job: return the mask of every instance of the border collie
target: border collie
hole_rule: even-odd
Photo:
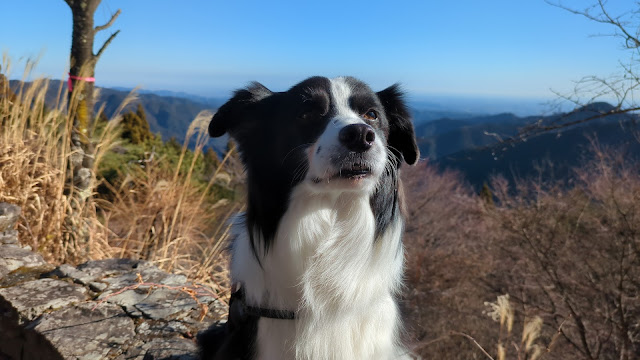
[[[408,357],[398,339],[401,329],[396,298],[402,285],[403,249],[401,238],[403,230],[402,195],[398,173],[401,162],[414,164],[420,157],[409,112],[397,84],[376,93],[364,83],[352,77],[327,78],[312,77],[283,92],[273,92],[257,82],[239,91],[219,109],[210,122],[209,133],[213,138],[228,133],[236,142],[247,173],[248,197],[246,212],[237,216],[232,224],[231,275],[234,290],[227,323],[198,336],[202,357],[208,359],[395,359]]]

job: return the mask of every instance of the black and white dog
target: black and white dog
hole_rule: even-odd
[[[273,92],[257,82],[237,92],[214,116],[209,126],[209,134],[215,138],[227,133],[236,141],[247,172],[248,202],[245,214],[238,215],[233,224],[231,275],[235,290],[226,327],[200,336],[199,341],[205,359],[397,359],[406,357],[399,340],[400,324],[396,298],[402,284],[403,258],[402,234],[403,230],[402,197],[398,174],[401,161],[413,165],[419,158],[412,122],[401,92],[396,85],[375,93],[364,83],[352,77],[327,78],[312,77],[283,92]]]

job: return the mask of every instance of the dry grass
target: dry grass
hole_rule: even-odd
[[[192,280],[214,286],[219,295],[225,297],[228,291],[224,245],[228,229],[225,221],[229,214],[238,210],[236,205],[213,201],[208,194],[213,183],[221,178],[228,180],[230,175],[224,170],[231,153],[223,160],[206,189],[196,186],[191,180],[196,159],[202,155],[202,148],[207,137],[205,124],[212,114],[202,113],[193,123],[186,138],[197,137],[197,146],[187,174],[178,172],[187,150],[187,139],[175,172],[168,171],[157,162],[145,162],[143,167],[133,168],[126,181],[116,192],[115,201],[96,200],[92,195],[85,204],[75,203],[72,187],[68,187],[68,179],[73,177],[68,164],[73,155],[69,142],[74,112],[77,105],[76,99],[68,100],[66,89],[60,84],[52,101],[49,79],[38,79],[30,83],[25,83],[33,64],[27,64],[21,88],[10,90],[8,81],[0,81],[0,200],[21,206],[22,214],[18,227],[21,242],[32,247],[52,263],[80,263],[88,260],[112,257],[125,257],[148,260],[168,271],[185,274]],[[119,140],[119,114],[135,97],[129,96],[103,129],[93,129],[92,143],[95,149],[93,179],[103,157]],[[89,230],[88,244],[75,243],[73,233],[80,225]],[[11,68],[10,60],[4,55],[2,68],[8,79]]]
[[[46,259],[55,263],[82,261],[86,251],[85,246],[69,241],[73,225],[81,223],[90,229],[89,252],[91,257],[102,257],[110,252],[103,238],[93,236],[101,226],[98,222],[93,202],[82,204],[83,208],[76,212],[82,214],[82,219],[71,219],[69,214],[74,206],[72,193],[73,189],[66,186],[67,180],[72,174],[67,170],[69,158],[73,156],[69,143],[72,121],[77,101],[74,97],[69,102],[62,85],[55,91],[57,95],[53,101],[46,99],[50,85],[48,79],[38,79],[29,84],[25,82],[33,65],[28,63],[20,88],[15,91],[9,88],[9,82],[3,80],[0,91],[0,141],[0,200],[22,206],[22,216],[18,228],[22,243],[30,246],[44,255]],[[109,148],[117,122],[117,117],[99,139],[97,155]],[[8,75],[11,68],[10,60],[4,55],[2,68]],[[57,104],[51,108],[46,105],[46,101]]]
[[[158,165],[162,158],[146,162],[142,167],[130,174],[115,192],[115,199],[112,203],[104,204],[108,241],[120,257],[147,259],[166,271],[182,273],[194,280],[215,286],[225,298],[228,292],[227,258],[224,249],[229,230],[228,217],[239,210],[238,203],[229,204],[226,199],[212,199],[207,195],[215,182],[230,177],[224,170],[233,153],[229,152],[221,162],[204,190],[192,182],[193,170],[208,137],[207,130],[208,122],[212,115],[208,112],[202,112],[193,122],[188,132],[178,164],[173,172],[169,172]],[[179,172],[187,150],[186,144],[191,136],[197,136],[195,151],[185,175]]]

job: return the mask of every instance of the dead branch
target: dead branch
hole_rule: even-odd
[[[118,30],[112,34],[111,35],[105,42],[100,49],[97,54],[94,55],[94,60],[96,63],[104,51],[107,47],[113,40],[118,34],[121,31],[119,30]]]
[[[94,34],[98,32],[106,29],[110,27],[115,22],[116,18],[120,15],[121,11],[119,8],[111,17],[109,21],[105,24],[101,26],[96,26],[94,29]]]

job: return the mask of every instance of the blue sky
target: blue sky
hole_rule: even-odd
[[[147,89],[163,89],[188,92],[206,96],[222,96],[254,79],[275,90],[282,90],[311,75],[353,75],[370,83],[375,90],[400,81],[412,96],[451,95],[491,97],[547,98],[553,96],[550,89],[562,92],[571,90],[574,81],[586,75],[608,75],[614,72],[619,60],[627,58],[618,39],[594,35],[611,33],[612,29],[549,5],[542,0],[380,1],[320,1],[104,0],[95,15],[96,25],[102,24],[120,7],[122,13],[112,28],[97,37],[96,49],[112,30],[121,29],[120,33],[97,64],[96,77],[98,86],[141,86]],[[9,54],[17,69],[22,58],[42,56],[35,73],[57,78],[63,77],[68,66],[71,31],[71,12],[62,0],[11,0],[3,2],[0,26],[0,50]],[[613,13],[631,9],[632,4],[628,0],[609,0]],[[567,6],[584,7],[589,1],[563,1]]]

